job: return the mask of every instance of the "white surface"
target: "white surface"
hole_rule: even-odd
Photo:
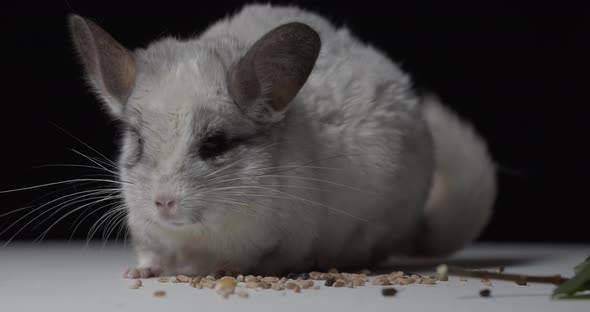
[[[263,311],[272,308],[282,312],[289,311],[483,311],[590,311],[590,300],[571,300],[561,301],[551,300],[549,296],[554,286],[537,284],[519,286],[511,282],[493,281],[492,298],[479,298],[478,293],[484,286],[476,278],[462,283],[455,277],[450,277],[450,282],[439,282],[436,286],[422,285],[395,286],[400,292],[394,297],[382,297],[380,290],[381,286],[370,286],[351,289],[323,287],[319,290],[303,290],[299,294],[287,291],[262,290],[258,291],[248,290],[250,298],[245,299],[234,296],[224,300],[211,289],[196,290],[185,284],[162,284],[153,279],[143,280],[144,286],[136,290],[128,289],[129,280],[121,279],[120,275],[124,268],[134,264],[134,257],[130,249],[111,245],[104,248],[100,245],[86,249],[80,244],[51,244],[37,245],[15,243],[6,248],[0,248],[0,311],[159,311],[211,311],[235,309],[241,311]],[[478,245],[462,252],[452,261],[446,262],[467,266],[492,267],[506,263],[506,272],[543,275],[558,274],[571,277],[573,266],[586,258],[590,253],[590,246],[542,245]],[[166,290],[167,296],[162,298],[152,297],[154,290]],[[416,270],[412,273],[434,273]],[[392,265],[387,271],[393,271],[397,268]],[[399,268],[410,269],[406,266]]]

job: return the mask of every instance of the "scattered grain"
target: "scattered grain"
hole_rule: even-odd
[[[158,282],[162,283],[166,283],[169,282],[169,278],[167,277],[160,277],[159,279],[158,277]]]
[[[335,283],[336,279],[332,277],[331,277],[327,279],[326,278],[325,285],[326,286],[331,287]]]
[[[342,287],[346,286],[346,281],[342,280],[338,280],[334,282],[333,287]]]
[[[237,279],[238,282],[244,282],[245,280],[244,276],[240,274],[241,275],[238,275],[236,279]]]
[[[160,290],[158,290],[153,292],[153,296],[158,297],[162,297],[166,296],[166,291]]]
[[[190,280],[191,279],[187,276],[183,275],[177,275],[176,278],[178,282],[183,283],[188,283]]]
[[[172,276],[171,278],[170,276],[170,282],[173,283],[179,283],[179,281],[177,277],[176,276]]]

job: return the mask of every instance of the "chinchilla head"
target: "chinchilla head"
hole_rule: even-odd
[[[320,42],[318,33],[302,23],[291,23],[280,26],[264,35],[252,45],[230,38],[221,38],[184,41],[168,38],[153,43],[144,49],[128,50],[92,21],[79,16],[71,16],[69,21],[73,40],[88,81],[111,115],[121,122],[123,132],[119,165],[122,192],[131,219],[154,222],[175,229],[181,229],[185,226],[207,225],[235,210],[250,207],[247,203],[257,201],[256,197],[236,196],[244,193],[244,186],[248,186],[248,192],[259,192],[256,175],[273,165],[273,149],[277,148],[271,129],[280,123],[290,103],[306,81],[319,54]]]

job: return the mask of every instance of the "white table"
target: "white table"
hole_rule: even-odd
[[[493,281],[492,298],[480,298],[477,292],[484,287],[479,279],[470,278],[466,283],[451,276],[449,282],[438,282],[436,286],[422,285],[395,286],[400,292],[394,297],[383,297],[380,290],[381,286],[371,286],[355,288],[334,288],[322,286],[320,290],[303,290],[298,294],[291,291],[247,290],[251,296],[245,299],[237,296],[224,299],[209,289],[198,290],[183,284],[159,283],[155,279],[143,280],[144,287],[134,290],[127,287],[130,282],[119,277],[123,269],[134,264],[134,256],[131,250],[120,245],[94,245],[87,249],[80,243],[61,244],[47,243],[36,245],[29,243],[12,243],[7,247],[0,250],[0,311],[85,311],[212,311],[232,309],[236,311],[263,311],[272,309],[278,311],[480,311],[590,311],[590,300],[551,300],[549,296],[554,286],[537,284],[519,286],[511,282]],[[448,262],[464,266],[475,266],[493,268],[505,263],[507,272],[542,275],[560,274],[571,277],[573,266],[590,255],[590,245],[554,245],[480,244],[462,252]],[[155,297],[151,294],[156,290],[165,290],[168,294],[164,297]],[[404,263],[401,259],[393,259],[397,264]],[[414,271],[418,273],[434,274],[424,271]],[[413,269],[407,266],[401,266],[405,270]]]

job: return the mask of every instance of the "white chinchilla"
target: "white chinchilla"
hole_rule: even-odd
[[[448,255],[477,238],[490,217],[496,193],[495,169],[485,145],[472,128],[442,106],[434,97],[419,97],[413,92],[410,78],[384,54],[358,40],[346,28],[336,28],[319,15],[293,7],[248,5],[235,15],[221,20],[197,37],[186,40],[165,38],[130,52],[92,21],[76,15],[70,17],[71,34],[88,80],[113,117],[121,122],[123,134],[119,164],[121,190],[127,211],[127,221],[140,263],[125,272],[124,277],[146,277],[162,274],[205,274],[221,271],[268,274],[312,269],[364,267],[376,264],[393,254],[432,256]]]

